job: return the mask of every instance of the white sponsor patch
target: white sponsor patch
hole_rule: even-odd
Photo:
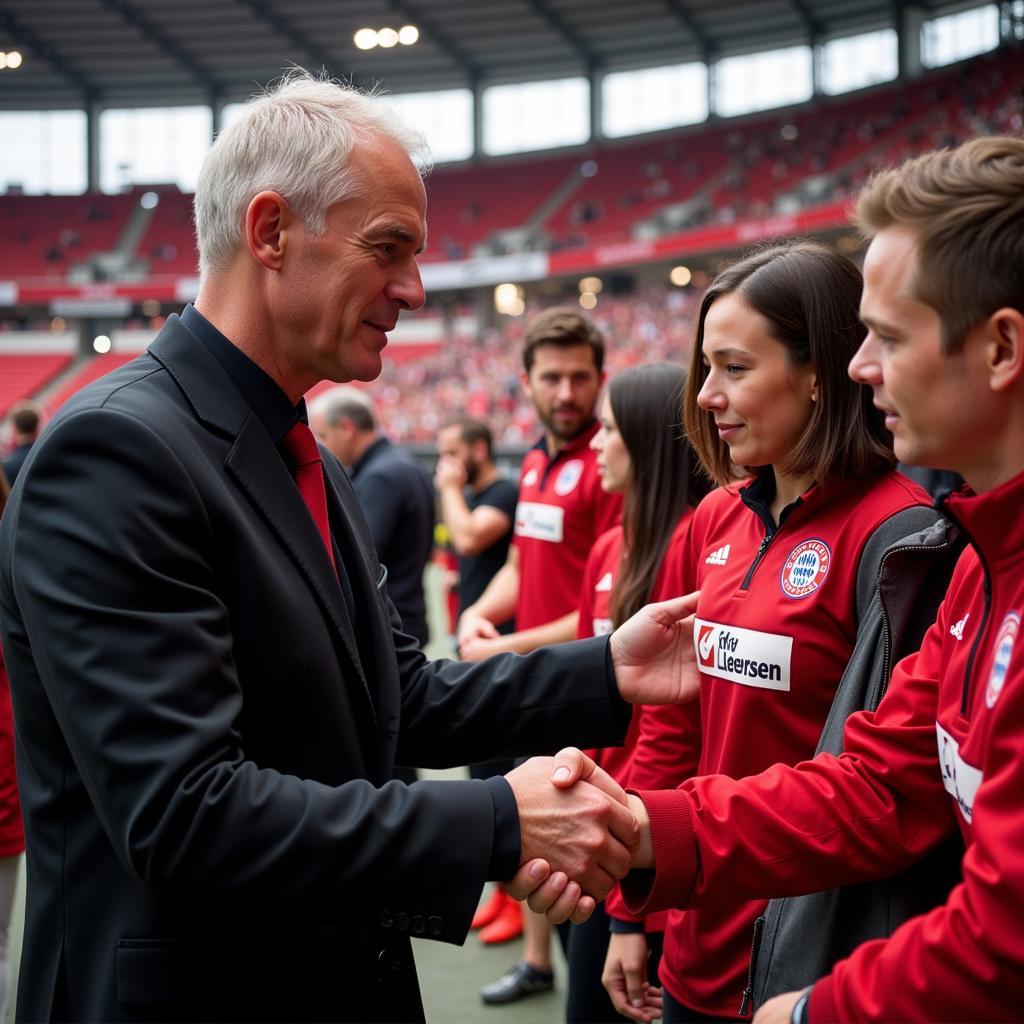
[[[533,467],[524,475],[521,481],[521,486],[526,487],[533,486],[537,481],[539,473],[536,467]]]
[[[516,507],[515,535],[555,543],[562,543],[564,530],[564,509],[558,506],[532,502],[520,502]]]
[[[945,789],[955,800],[964,818],[969,824],[972,820],[973,807],[977,791],[982,781],[982,772],[962,759],[958,742],[936,721],[937,742],[941,776]]]
[[[996,638],[992,667],[985,695],[985,701],[988,708],[993,708],[1003,688],[1008,670],[1016,638],[1020,628],[1021,617],[1018,613],[1011,611],[1005,617]]]
[[[613,623],[611,619],[603,618],[595,618],[592,620],[593,636],[599,636],[606,635],[612,632],[613,628]]]
[[[959,641],[963,640],[965,628],[970,617],[970,613],[966,613],[964,617],[957,621],[954,625],[950,627],[949,634]]]
[[[790,671],[793,639],[789,636],[767,633],[709,622],[698,618],[694,627],[694,643],[700,670],[704,673],[747,686],[783,691],[790,691]]]
[[[613,585],[613,579],[611,571],[605,573],[603,577],[597,582],[594,589],[598,592],[611,592]]]
[[[579,459],[574,459],[566,463],[559,472],[554,484],[554,490],[557,495],[564,497],[573,491],[577,485],[584,471],[584,461]]]
[[[830,568],[832,557],[829,547],[819,539],[809,539],[800,543],[792,550],[785,563],[780,575],[780,586],[786,596],[793,599],[802,599],[814,592],[824,581]]]

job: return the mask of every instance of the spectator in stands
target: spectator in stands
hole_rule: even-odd
[[[526,652],[576,636],[580,576],[594,541],[619,519],[622,497],[602,490],[590,441],[599,428],[594,411],[604,379],[605,336],[588,317],[569,307],[554,307],[537,316],[526,331],[522,353],[521,385],[543,427],[543,434],[524,459],[521,468],[514,541],[508,559],[481,596],[464,614],[459,624],[460,655],[467,660],[478,660],[501,651]],[[523,957],[500,978],[482,989],[482,998],[489,1003],[506,1003],[553,987],[550,926],[543,918],[528,913],[523,917],[524,939]],[[510,912],[497,919],[481,937],[496,940],[516,937],[518,917]],[[515,614],[516,632],[502,637],[495,625]]]
[[[13,486],[24,462],[41,429],[43,414],[40,406],[30,401],[21,401],[12,406],[8,418],[12,434],[12,450],[3,463],[3,469],[9,483]]]
[[[458,572],[458,615],[482,595],[491,580],[505,563],[512,538],[518,490],[514,482],[503,477],[493,458],[493,438],[489,427],[482,420],[460,415],[446,422],[439,433],[437,441],[439,456],[434,482],[440,498],[441,517],[456,555]],[[490,898],[475,915],[471,927],[475,929],[484,928],[504,913],[511,898],[499,884]],[[470,777],[483,778],[505,774],[515,766],[510,758],[470,766]],[[514,617],[495,625],[501,635],[514,632]]]
[[[632,367],[613,377],[601,404],[600,429],[592,440],[603,490],[624,495],[623,521],[597,538],[586,564],[580,593],[577,635],[581,638],[609,633],[647,603],[674,596],[663,568],[688,542],[694,509],[708,489],[708,481],[688,444],[681,422],[683,389],[687,374],[680,365],[664,363]],[[566,951],[569,973],[566,1015],[567,1024],[595,1024],[621,1021],[601,981],[612,926],[622,933],[637,933],[649,983],[656,986],[665,915],[652,915],[646,920],[620,912],[618,920],[611,919],[601,904],[586,923],[570,926]],[[625,787],[630,784],[632,756],[645,709],[637,707],[624,745],[588,751],[595,762]]]
[[[422,578],[433,547],[434,493],[428,473],[404,447],[392,443],[379,431],[373,403],[365,391],[344,384],[317,397],[311,405],[311,428],[349,470],[361,506],[369,522],[380,562],[386,567],[389,593],[401,617],[404,630],[416,638],[422,648],[428,641],[428,628]]]

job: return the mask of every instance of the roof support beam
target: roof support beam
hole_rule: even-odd
[[[336,60],[304,32],[295,25],[293,21],[276,11],[267,0],[238,0],[251,12],[281,35],[288,39],[308,57],[316,68],[321,68],[333,76]]]
[[[104,6],[117,14],[128,24],[136,28],[164,54],[172,59],[190,75],[207,92],[220,92],[220,86],[206,68],[201,66],[192,54],[187,51],[148,18],[125,0],[101,0]]]
[[[442,52],[459,67],[463,74],[466,85],[472,87],[472,83],[483,79],[483,69],[456,44],[427,16],[414,9],[404,0],[388,0],[388,5],[407,23],[415,24],[423,35],[428,36]]]
[[[59,52],[37,36],[35,32],[20,22],[12,15],[0,9],[0,28],[36,57],[44,61],[58,75],[78,89],[81,94],[84,107],[98,96],[99,90],[89,77]]]

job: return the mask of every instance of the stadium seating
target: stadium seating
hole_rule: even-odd
[[[4,416],[13,404],[17,401],[35,396],[71,362],[72,357],[67,354],[0,354],[0,417]]]

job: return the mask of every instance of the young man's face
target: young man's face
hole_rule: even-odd
[[[524,392],[533,403],[538,414],[548,433],[562,445],[581,434],[593,420],[596,401],[605,376],[595,366],[593,350],[586,344],[563,347],[552,344],[541,344],[534,350],[534,361],[529,373],[521,370],[521,382]]]
[[[993,401],[985,368],[985,345],[978,332],[969,332],[961,350],[947,354],[941,351],[941,321],[935,310],[915,297],[914,287],[917,271],[916,236],[906,227],[891,227],[879,232],[870,244],[865,261],[861,317],[869,331],[848,369],[852,378],[873,388],[875,406],[885,411],[885,425],[893,434],[896,456],[906,464],[955,470],[970,480],[984,462],[992,439],[1001,429],[999,409]]]

